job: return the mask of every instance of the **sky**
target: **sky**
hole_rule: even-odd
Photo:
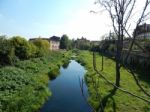
[[[100,40],[103,35],[110,32],[111,28],[111,23],[108,15],[103,13],[104,14],[98,13],[99,14],[91,13],[90,12],[91,10],[98,11],[102,8],[101,7],[94,4],[95,0],[0,0],[0,35],[6,35],[9,37],[19,35],[25,37],[26,39],[33,38],[41,36],[42,37],[48,38],[54,35],[59,36],[61,37],[63,34],[67,34],[71,39],[74,38],[74,39],[78,38],[85,37],[90,40]]]

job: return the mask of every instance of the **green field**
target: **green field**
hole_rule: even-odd
[[[87,70],[87,72],[85,76],[85,79],[88,87],[89,95],[90,96],[88,100],[89,100],[90,104],[94,107],[96,111],[99,111],[101,104],[105,112],[150,112],[150,108],[149,104],[143,101],[125,93],[119,90],[114,90],[114,88],[110,85],[94,71],[93,67],[93,63],[92,52],[86,51],[78,51],[77,54],[78,58],[77,60],[83,65],[84,65]],[[150,100],[150,98],[149,98],[145,95],[141,91],[136,84],[131,74],[128,72],[123,68],[121,68],[121,88],[124,88],[131,92]],[[98,70],[101,71],[107,79],[113,82],[115,82],[115,62],[112,60],[106,57],[104,57],[104,68],[102,72],[101,70],[101,56],[102,55],[98,54],[96,56],[97,61],[96,62]],[[139,79],[140,81],[140,83],[147,92],[150,93],[150,78],[146,80]],[[141,74],[138,74],[136,75],[140,77]],[[148,75],[147,78],[149,77]]]

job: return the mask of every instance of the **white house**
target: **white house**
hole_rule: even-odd
[[[50,49],[53,50],[59,50],[60,44],[60,37],[54,36],[53,36],[51,37],[50,37],[49,41],[50,39],[49,43],[50,41]]]

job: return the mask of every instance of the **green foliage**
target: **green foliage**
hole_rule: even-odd
[[[50,48],[50,44],[47,40],[43,40],[39,38],[39,39],[34,40],[33,43],[37,48],[37,56],[43,56],[48,53],[48,52]]]
[[[75,45],[77,49],[84,50],[90,50],[92,46],[91,47],[91,42],[85,38],[82,37],[81,39],[77,39],[75,42]]]
[[[53,71],[55,74],[59,72],[58,64],[62,65],[62,60],[63,60],[71,55],[67,53],[69,52],[51,52],[49,54],[39,58],[33,58],[29,60],[19,61],[15,63],[14,67],[8,66],[0,68],[0,112],[36,112],[39,110],[46,100],[51,94],[47,87],[49,79],[48,75],[47,75],[49,71]],[[65,55],[65,57],[62,56]]]
[[[10,40],[15,50],[15,55],[20,59],[29,59],[31,57],[32,53],[32,48],[29,42],[22,37],[18,36],[14,36],[16,37],[11,38],[11,40]]]
[[[68,49],[69,45],[69,39],[67,35],[63,35],[61,38],[60,43],[60,48],[63,49]]]
[[[46,40],[41,40],[40,38],[34,41],[33,43],[28,41],[24,38],[19,36],[15,36],[9,39],[6,38],[6,36],[0,36],[0,64],[1,66],[6,65],[12,65],[17,61],[20,59],[20,60],[24,60],[32,58],[40,57],[45,55],[48,54],[50,45],[48,41]]]
[[[4,36],[0,36],[0,65],[10,64],[14,64],[12,63],[14,62],[16,57],[15,56],[14,49],[10,41],[11,40],[6,39],[6,37]]]
[[[70,62],[70,61],[71,60],[67,59],[63,61],[63,64],[62,66],[65,70],[67,68]]]
[[[51,67],[49,72],[48,73],[49,78],[52,80],[56,78],[59,74],[59,67],[58,66],[55,66]]]

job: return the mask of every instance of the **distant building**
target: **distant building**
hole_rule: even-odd
[[[51,50],[59,50],[60,44],[60,37],[55,36],[51,36],[53,37],[50,37],[50,44],[51,48],[50,46]]]
[[[146,24],[146,23],[142,25],[140,25],[134,30],[134,34],[136,37],[136,39],[148,39],[149,38],[150,40],[150,24]]]

